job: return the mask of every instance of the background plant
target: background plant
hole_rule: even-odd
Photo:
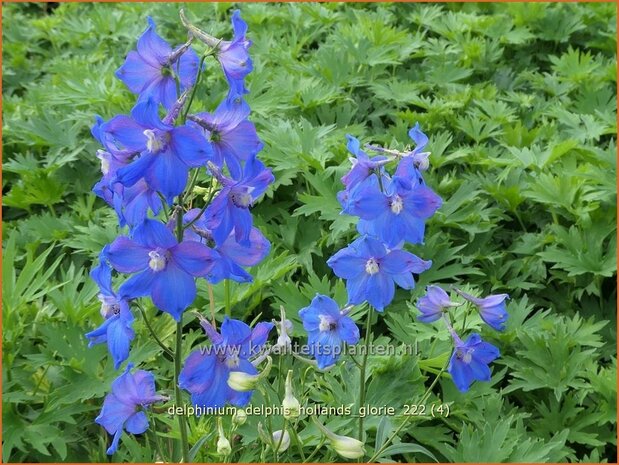
[[[368,403],[398,406],[420,396],[443,365],[449,342],[444,336],[432,347],[436,328],[415,323],[414,303],[430,282],[454,283],[466,275],[472,290],[510,289],[508,329],[496,339],[504,355],[496,361],[492,385],[475,384],[467,394],[459,394],[448,379],[440,380],[429,400],[452,403],[450,417],[410,421],[383,456],[402,461],[428,461],[428,451],[439,461],[615,461],[616,363],[616,141],[616,8],[614,4],[378,4],[242,4],[242,13],[250,28],[256,69],[249,83],[253,119],[266,146],[260,155],[277,179],[256,211],[257,223],[274,246],[271,255],[253,271],[255,283],[231,287],[232,314],[249,319],[274,316],[283,303],[299,337],[303,333],[295,310],[306,306],[317,291],[345,303],[345,288],[328,269],[325,260],[355,237],[353,218],[339,215],[339,178],[348,170],[345,133],[402,151],[408,129],[418,120],[430,138],[431,166],[426,179],[446,202],[428,224],[425,244],[415,249],[419,256],[433,258],[433,268],[422,274],[414,292],[400,292],[373,333],[386,344],[417,344],[419,357],[372,357],[369,362]],[[86,275],[102,246],[114,239],[116,218],[90,191],[97,178],[96,142],[88,136],[93,114],[120,114],[131,106],[132,96],[112,75],[143,28],[146,14],[157,18],[161,34],[180,44],[185,32],[176,26],[179,5],[145,4],[7,4],[3,9],[3,329],[4,460],[16,461],[105,460],[106,437],[92,421],[109,384],[116,374],[103,346],[88,350],[84,335],[98,315],[97,288]],[[349,363],[319,376],[297,374],[297,397],[304,402],[354,403],[358,388]],[[212,35],[225,36],[232,4],[190,4],[185,9],[208,24]],[[366,450],[371,455],[400,423],[400,417],[366,418]],[[192,425],[198,460],[215,460],[216,428],[204,418]],[[135,363],[155,364],[160,350],[136,318]],[[153,461],[158,442],[147,436],[127,443],[121,459]],[[230,460],[257,461],[261,450],[243,446],[256,439],[256,417],[237,429],[244,439]],[[317,428],[304,419],[297,430],[307,460],[321,440]],[[294,439],[280,460],[303,460]],[[155,330],[171,343],[174,326],[161,320]],[[311,460],[333,461],[336,453],[322,446]],[[216,311],[223,312],[224,286],[214,286]],[[205,88],[223,94],[223,83],[207,78]],[[204,310],[209,292],[202,287],[196,307]],[[346,417],[327,424],[333,431],[345,427]],[[267,394],[283,396],[284,387],[274,384]],[[480,331],[482,321],[472,318],[468,324]]]

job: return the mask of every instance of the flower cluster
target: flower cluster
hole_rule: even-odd
[[[420,163],[419,155],[429,140],[417,125],[408,133],[417,146],[412,152],[395,155],[379,155],[371,158],[361,149],[359,140],[349,135],[347,148],[354,156],[351,160],[353,167],[342,179],[345,189],[337,195],[344,213],[360,217],[357,228],[361,236],[347,247],[337,252],[327,262],[337,276],[346,280],[349,304],[360,304],[366,301],[381,313],[394,297],[396,284],[405,289],[413,289],[415,284],[413,273],[418,274],[430,268],[432,264],[403,249],[405,242],[416,244],[423,242],[426,221],[441,205],[441,199],[425,184],[421,170],[427,168],[427,163]],[[387,172],[386,165],[398,159],[398,164],[392,176]],[[387,153],[383,148],[368,146],[373,150]]]
[[[488,365],[500,356],[499,349],[493,345],[482,340],[480,334],[472,333],[464,342],[458,335],[450,322],[447,310],[452,307],[459,307],[461,303],[452,302],[447,292],[440,287],[435,285],[427,286],[426,294],[418,300],[417,307],[421,314],[417,319],[422,322],[428,323],[443,319],[452,337],[454,345],[454,350],[447,369],[458,389],[463,392],[467,391],[475,380],[482,381],[490,381],[491,373]],[[510,297],[506,294],[491,295],[482,299],[470,295],[458,289],[454,289],[456,293],[475,306],[484,322],[496,330],[503,331],[508,316],[505,301]]]
[[[230,41],[215,39],[189,24],[183,14],[181,19],[189,31],[189,40],[175,49],[157,34],[155,22],[148,17],[148,26],[138,40],[136,50],[129,53],[116,75],[137,98],[129,114],[115,116],[107,121],[98,116],[91,132],[102,147],[97,154],[101,162],[102,177],[92,190],[115,210],[121,227],[128,227],[128,232],[105,246],[91,275],[99,287],[103,325],[86,335],[91,344],[107,343],[116,370],[129,356],[131,342],[134,338],[132,304],[139,305],[136,299],[150,297],[154,305],[180,323],[184,312],[196,298],[196,279],[203,278],[214,284],[226,279],[244,283],[253,279],[244,268],[258,264],[270,251],[270,243],[254,225],[250,209],[274,180],[272,173],[256,158],[263,145],[253,123],[249,121],[250,108],[243,98],[246,93],[245,78],[253,68],[248,50],[251,43],[246,37],[247,27],[237,10],[231,19],[235,37]],[[138,435],[149,427],[145,414],[135,409],[164,399],[156,395],[153,375],[141,370],[131,376],[130,365],[114,383],[97,420],[114,438],[109,454],[116,450],[122,429]],[[190,391],[196,404],[218,405],[226,401],[239,405],[247,403],[251,394],[211,385],[221,375],[225,384],[228,372],[233,366],[248,373],[255,373],[243,350],[234,358],[230,354],[211,358],[193,354],[187,359],[179,385]],[[214,56],[219,62],[229,86],[227,95],[212,113],[189,114],[207,56]],[[211,326],[209,334],[213,343],[228,346],[243,346],[247,324],[226,319],[220,336]],[[272,324],[264,323],[257,326],[250,339],[255,345],[257,337],[264,343]],[[131,275],[114,291],[112,271]],[[189,208],[197,193],[204,193],[204,208]],[[200,58],[192,47],[196,38],[208,47]],[[201,169],[210,181],[208,188],[195,186]]]

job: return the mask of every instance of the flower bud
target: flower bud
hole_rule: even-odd
[[[350,437],[338,435],[329,430],[314,417],[312,419],[320,430],[325,434],[336,453],[345,458],[354,459],[360,458],[365,455],[365,451],[363,442]]]
[[[272,438],[274,450],[278,453],[284,452],[289,448],[290,444],[290,437],[289,433],[285,430],[279,430],[272,433]]]
[[[283,306],[280,306],[280,310],[281,314],[280,322],[278,322],[276,327],[278,332],[277,347],[281,349],[288,348],[291,344],[291,339],[289,335],[292,332],[293,326],[291,321],[286,319],[285,310]]]
[[[287,376],[285,386],[285,396],[283,401],[283,405],[284,413],[283,415],[285,419],[292,419],[297,418],[300,414],[300,404],[298,400],[294,397],[292,385],[292,375],[293,371],[289,369]]]
[[[234,413],[232,417],[232,421],[239,426],[245,424],[247,420],[247,414],[245,410],[243,409],[237,408]]]
[[[227,455],[231,454],[232,450],[231,445],[229,441],[225,436],[221,417],[217,417],[218,433],[219,435],[217,443],[217,453],[221,455],[227,456]]]
[[[271,357],[267,357],[267,365],[261,373],[255,375],[251,375],[240,371],[234,371],[230,372],[227,382],[228,385],[231,389],[242,392],[250,391],[256,388],[258,382],[269,374],[272,365],[272,361]]]
[[[231,454],[232,450],[231,445],[227,438],[224,437],[226,436],[220,436],[217,442],[217,453],[221,455],[227,456],[227,455]]]
[[[365,454],[364,444],[360,441],[351,437],[343,436],[336,435],[336,438],[330,440],[331,445],[336,452],[342,457],[352,459],[356,459],[364,456]]]

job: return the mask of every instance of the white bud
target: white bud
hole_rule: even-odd
[[[238,425],[242,425],[246,423],[247,419],[247,414],[245,410],[243,409],[237,408],[234,413],[232,417],[233,424],[234,423]]]
[[[223,437],[225,436],[220,436],[217,442],[217,453],[221,455],[227,456],[227,455],[231,454],[232,450],[231,445],[227,438]]]
[[[365,451],[363,442],[350,437],[338,435],[329,430],[316,419],[316,417],[312,417],[312,419],[321,431],[325,434],[336,453],[345,458],[354,459],[360,458],[365,455]]]
[[[294,396],[292,385],[292,378],[293,370],[288,370],[285,386],[285,394],[283,402],[283,407],[284,411],[283,415],[285,419],[293,419],[299,417],[300,413],[300,403]]]
[[[289,433],[285,430],[278,430],[273,433],[272,436],[274,450],[279,453],[286,451],[290,445],[290,437]]]
[[[255,375],[251,375],[240,371],[231,371],[228,378],[227,383],[230,388],[237,391],[242,392],[250,391],[256,388],[258,382],[269,374],[272,364],[272,358],[267,356],[267,365],[261,373]]]
[[[232,453],[232,449],[231,445],[229,441],[225,436],[223,428],[222,418],[218,416],[217,421],[218,431],[217,452],[218,454],[226,456]]]
[[[352,459],[356,459],[364,456],[365,454],[364,444],[360,441],[351,437],[335,435],[335,438],[331,439],[330,440],[331,445],[336,452],[341,456],[345,458]]]

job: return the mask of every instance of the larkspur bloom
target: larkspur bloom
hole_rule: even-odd
[[[424,182],[420,172],[427,170],[429,166],[429,160],[430,152],[423,151],[429,140],[427,136],[422,132],[418,122],[411,130],[410,128],[408,135],[415,143],[415,147],[412,151],[405,153],[397,167],[395,175]]]
[[[148,17],[148,27],[140,37],[137,44],[137,50],[129,52],[123,65],[114,74],[135,94],[139,94],[139,100],[151,99],[169,109],[173,106],[178,97],[174,75],[178,75],[181,91],[193,86],[197,76],[199,64],[199,58],[187,43],[173,50],[170,45],[157,34],[155,24],[152,18]]]
[[[214,257],[212,250],[199,242],[185,241],[178,243],[173,234],[160,222],[148,219],[134,230],[133,239],[123,236],[118,237],[109,247],[107,257],[113,268],[122,273],[136,273],[120,286],[119,293],[124,298],[134,298],[149,295],[157,307],[173,316],[175,320],[180,321],[182,313],[193,301],[196,295],[195,277],[207,275],[213,265]]]
[[[348,141],[347,146],[348,151],[356,157],[349,157],[352,165],[351,170],[340,179],[345,186],[347,191],[349,191],[364,181],[374,172],[390,161],[388,157],[382,156],[378,156],[371,158],[361,149],[359,140],[350,135],[346,135]]]
[[[167,119],[161,121],[158,114],[157,103],[150,99],[136,105],[131,112],[131,116],[121,115],[114,117],[100,128],[109,138],[113,139],[117,147],[131,151],[140,152],[140,156],[128,165],[119,169],[116,173],[117,181],[126,186],[132,186],[142,179],[153,189],[163,194],[169,204],[172,204],[173,197],[180,194],[186,186],[189,169],[206,165],[213,153],[209,143],[197,129],[186,125],[173,127]]]
[[[441,288],[435,285],[429,285],[426,289],[426,294],[420,298],[417,303],[417,307],[421,314],[417,318],[420,322],[427,323],[434,322],[440,318],[445,308],[457,306],[460,304],[451,302],[447,293]]]
[[[377,311],[382,311],[394,298],[396,284],[405,289],[413,289],[415,284],[412,273],[420,273],[430,268],[432,262],[423,260],[412,253],[399,249],[388,249],[385,244],[373,237],[363,235],[347,247],[339,251],[326,262],[338,277],[345,279],[350,304],[359,304],[367,300]]]
[[[181,9],[180,16],[182,22],[192,35],[216,51],[216,56],[221,65],[223,71],[229,84],[231,93],[235,96],[240,96],[248,92],[244,83],[244,79],[253,69],[253,64],[248,50],[252,43],[246,36],[247,30],[247,25],[241,18],[239,10],[234,11],[232,17],[232,23],[234,34],[232,41],[226,41],[222,39],[218,39],[206,33],[195,26],[188,21]]]
[[[414,184],[404,178],[396,176],[385,186],[384,194],[375,181],[367,184],[349,200],[349,212],[361,218],[358,224],[358,232],[376,236],[385,242],[388,247],[395,247],[404,241],[412,243],[422,243],[425,231],[425,220],[434,214],[442,203],[442,199],[428,187],[421,184]]]
[[[128,358],[131,342],[135,336],[132,326],[134,319],[127,300],[118,296],[112,288],[112,271],[106,261],[107,247],[105,247],[99,257],[100,265],[92,270],[91,277],[98,285],[100,290],[98,297],[101,303],[101,315],[106,319],[101,326],[85,335],[90,340],[89,346],[101,343],[107,343],[108,349],[113,358],[115,370]]]
[[[211,407],[215,408],[224,406],[226,402],[238,407],[244,407],[249,403],[253,391],[239,392],[229,387],[227,381],[232,371],[245,373],[249,375],[256,375],[258,371],[249,359],[259,353],[274,325],[266,322],[258,323],[253,330],[243,322],[225,317],[221,327],[221,335],[205,319],[201,323],[212,344],[209,348],[203,348],[192,352],[186,360],[179,378],[179,386],[191,393],[192,404],[201,407]]]
[[[508,294],[503,294],[491,295],[484,298],[477,298],[459,290],[455,291],[464,298],[477,306],[481,317],[484,322],[493,328],[499,331],[504,331],[508,315],[506,308],[506,299],[510,299]]]
[[[249,209],[254,203],[266,190],[269,184],[273,182],[274,177],[270,169],[266,168],[254,155],[245,162],[241,175],[237,180],[224,176],[216,166],[209,164],[210,170],[223,187],[206,210],[204,214],[207,227],[211,230],[216,244],[222,244],[234,229],[235,239],[240,245],[249,246],[253,220]]]
[[[233,178],[237,178],[241,172],[241,163],[256,155],[262,149],[263,145],[258,136],[254,124],[247,119],[250,113],[250,108],[241,97],[229,95],[221,103],[212,114],[208,113],[199,113],[195,115],[190,115],[189,119],[199,126],[204,132],[206,138],[210,141],[213,151],[213,161],[219,168],[223,168],[225,162]]]
[[[157,395],[153,375],[149,372],[140,369],[131,375],[132,364],[128,364],[124,373],[113,382],[111,392],[106,397],[101,412],[94,421],[104,427],[109,434],[113,435],[113,442],[107,450],[107,454],[112,455],[117,449],[123,430],[133,434],[143,434],[148,428],[148,420],[144,409],[153,403],[168,400],[163,396]]]
[[[351,318],[341,311],[337,303],[332,299],[326,296],[317,294],[308,307],[303,308],[299,312],[304,328],[308,333],[308,345],[311,353],[316,360],[319,369],[323,369],[336,363],[340,356],[343,343],[356,344],[360,338],[359,329]]]
[[[184,231],[184,240],[191,240],[203,243],[213,248],[215,254],[213,266],[205,277],[210,283],[215,284],[225,279],[229,279],[238,282],[251,282],[254,278],[242,267],[249,267],[257,265],[267,256],[270,250],[270,243],[257,228],[252,227],[249,236],[249,243],[245,246],[238,243],[235,238],[235,231],[231,231],[228,237],[219,245],[215,244],[212,233],[208,228],[206,220],[203,216],[195,220],[201,210],[195,208],[187,212],[183,217],[183,223],[188,224],[192,222],[191,226]],[[174,227],[173,222],[169,222],[168,227]]]
[[[474,333],[464,342],[456,336],[454,337],[455,347],[449,362],[448,371],[451,375],[456,386],[461,392],[467,392],[474,380],[483,381],[489,381],[491,378],[491,373],[488,365],[493,361],[500,356],[499,349],[493,345],[482,340],[479,334]]]
[[[91,130],[92,135],[103,145],[104,149],[97,152],[97,156],[101,162],[102,179],[92,188],[94,193],[115,209],[119,219],[120,227],[127,225],[131,227],[141,224],[146,217],[149,209],[156,215],[161,211],[162,203],[156,191],[148,186],[144,179],[140,180],[130,187],[124,186],[117,181],[117,173],[119,169],[128,165],[139,152],[127,150],[120,150],[116,148],[113,139],[100,129],[106,123],[97,115],[95,124]]]

